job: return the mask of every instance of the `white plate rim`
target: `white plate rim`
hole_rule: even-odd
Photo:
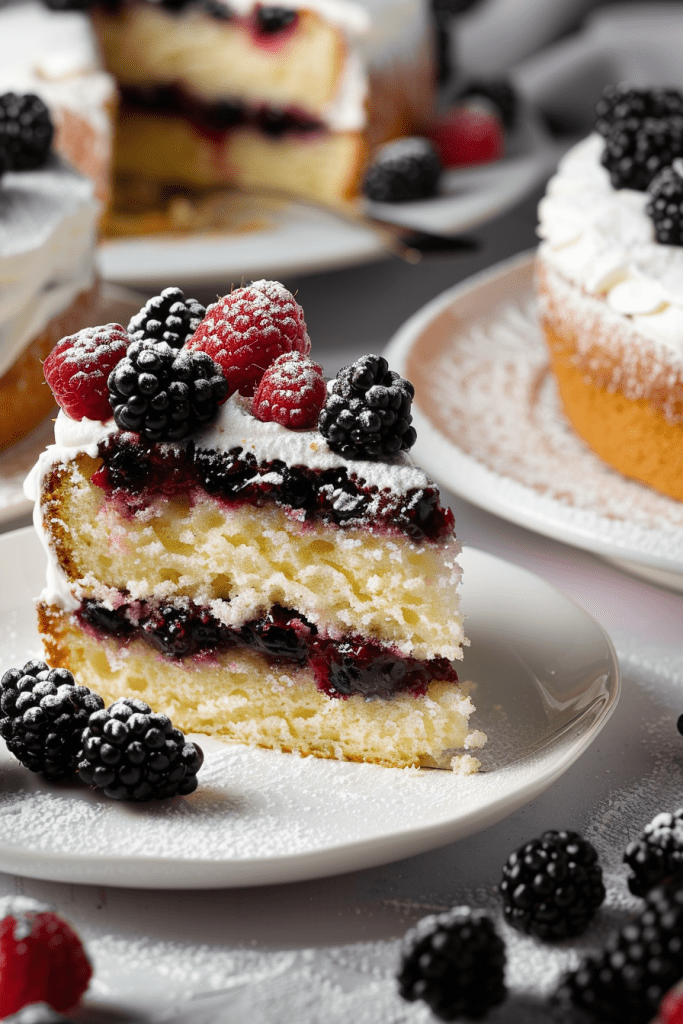
[[[524,777],[526,783],[512,790],[503,786],[498,796],[483,807],[476,806],[467,813],[409,830],[403,828],[366,839],[326,846],[306,853],[266,858],[211,860],[166,857],[154,861],[140,856],[114,857],[38,852],[3,843],[0,837],[0,870],[48,880],[89,884],[109,884],[135,888],[178,888],[197,889],[291,882],[362,869],[420,853],[488,827],[539,795],[568,769],[595,739],[614,711],[620,693],[620,671],[613,645],[602,627],[574,601],[534,574],[476,549],[466,548],[462,557],[466,575],[477,573],[477,564],[513,580],[517,593],[521,581],[534,590],[553,595],[563,608],[573,608],[599,643],[610,678],[605,701],[582,731],[559,744],[554,742],[541,746],[541,770]],[[35,553],[38,542],[31,526],[0,537],[0,565],[8,561],[8,553],[27,566],[26,556]],[[522,765],[524,758],[501,769],[501,775]]]
[[[596,534],[587,522],[582,525],[580,512],[574,509],[571,518],[563,515],[564,505],[559,499],[547,498],[541,508],[535,491],[521,483],[500,475],[461,449],[435,426],[419,403],[419,396],[412,409],[419,441],[417,456],[423,466],[441,485],[460,497],[502,518],[548,537],[623,564],[631,563],[630,571],[638,571],[639,566],[677,575],[683,573],[680,562],[652,552],[645,543],[642,548],[610,539],[610,519],[592,512],[591,521],[599,520],[603,535]],[[389,342],[383,353],[394,370],[404,372],[408,356],[424,330],[441,314],[460,300],[474,296],[483,287],[533,266],[536,249],[525,251],[485,269],[441,293],[406,320]],[[641,527],[643,533],[658,537],[660,532]],[[502,491],[499,484],[503,478],[508,486]]]

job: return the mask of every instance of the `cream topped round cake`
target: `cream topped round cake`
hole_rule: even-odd
[[[599,105],[596,131],[565,154],[539,206],[537,281],[540,319],[548,344],[564,408],[575,429],[603,459],[618,470],[680,500],[683,489],[683,96],[672,89],[636,89],[610,86]]]
[[[262,281],[233,292],[206,310],[169,288],[134,317],[127,331],[113,324],[63,340],[46,363],[46,376],[62,408],[55,425],[55,444],[44,452],[26,484],[35,503],[35,522],[48,556],[48,583],[39,603],[40,628],[50,663],[68,668],[108,700],[136,694],[189,730],[298,753],[400,766],[424,765],[476,771],[478,760],[467,752],[483,745],[486,736],[468,725],[473,709],[468,684],[459,682],[452,663],[460,661],[465,640],[458,590],[461,573],[452,513],[441,505],[438,488],[407,454],[416,436],[409,420],[413,389],[378,356],[364,356],[327,383],[311,358],[302,309],[280,284]]]
[[[52,128],[47,109],[37,97],[30,95],[4,94],[0,96],[0,167],[11,168],[0,174],[0,449],[18,440],[55,408],[52,397],[43,379],[42,361],[61,336],[96,317],[97,289],[95,267],[95,247],[100,208],[91,182],[50,152]],[[25,128],[15,136],[13,126],[21,122]],[[9,131],[12,143],[7,142],[3,130]]]

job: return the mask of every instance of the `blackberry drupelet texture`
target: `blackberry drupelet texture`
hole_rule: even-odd
[[[595,130],[606,137],[615,123],[631,119],[642,120],[647,117],[663,118],[673,115],[683,115],[683,96],[678,90],[670,88],[636,88],[623,83],[616,85],[608,85],[603,91],[602,95],[595,108],[596,117]]]
[[[128,325],[128,331],[135,340],[143,338],[166,342],[174,349],[179,349],[191,338],[206,313],[205,308],[194,298],[185,298],[183,291],[177,287],[167,287],[159,294],[149,299],[143,308],[132,317]]]
[[[655,816],[645,828],[639,837],[628,845],[624,854],[624,861],[633,873],[628,877],[629,890],[635,895],[644,896],[653,888],[671,880],[683,871],[683,807],[673,813],[663,812]]]
[[[454,1021],[464,1017],[471,1020],[481,1019],[490,1009],[503,1001],[506,995],[504,976],[505,964],[505,947],[486,911],[457,906],[448,912],[423,918],[404,938],[398,979],[400,996],[409,1001],[423,1000],[438,1018],[445,1021]]]
[[[362,188],[364,195],[371,200],[379,202],[402,202],[428,198],[436,193],[442,169],[436,150],[429,140],[419,137],[408,137],[388,143],[378,150],[366,172]]]
[[[607,134],[602,159],[602,163],[609,173],[611,182],[615,189],[628,188],[645,191],[657,174],[677,157],[683,156],[683,116],[673,116],[666,118],[656,118],[648,117],[642,120],[631,118],[616,122]]]
[[[54,129],[49,111],[43,101],[34,94],[21,95],[9,92],[0,96],[0,149],[5,155],[7,170],[19,171],[34,170],[42,166],[46,163],[51,147],[54,134]]]
[[[682,246],[683,242],[683,159],[677,157],[671,166],[663,168],[649,184],[648,191],[650,197],[647,207],[647,212],[653,222],[657,241],[662,244]]]
[[[602,873],[594,846],[575,832],[549,830],[511,854],[503,868],[503,875],[500,887],[506,921],[516,929],[544,940],[559,940],[578,935],[585,931],[605,897]]]
[[[28,661],[23,667],[7,670],[0,681],[0,732],[10,752],[27,768],[42,775],[50,782],[74,776],[77,772],[82,733],[92,713],[105,707],[102,699],[86,687],[76,685],[72,673],[62,668],[50,669],[44,661]]]
[[[131,698],[121,698],[107,708],[92,714],[83,733],[82,758],[79,764],[79,775],[82,781],[101,790],[110,798],[139,802],[191,794],[197,787],[197,774],[203,762],[202,750],[195,744],[187,742],[182,732],[174,728],[168,716],[153,713],[147,703]]]

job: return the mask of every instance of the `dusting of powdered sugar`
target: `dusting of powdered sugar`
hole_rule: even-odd
[[[15,921],[13,932],[14,939],[18,942],[28,937],[33,929],[35,916],[39,914],[54,912],[54,907],[23,895],[15,895],[0,899],[0,921],[11,916]]]

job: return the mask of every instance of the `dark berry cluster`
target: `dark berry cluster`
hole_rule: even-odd
[[[328,386],[328,398],[319,418],[319,429],[330,447],[348,458],[375,458],[388,457],[411,448],[416,439],[416,431],[412,425],[411,405],[414,394],[413,385],[393,371],[389,371],[387,360],[380,356],[367,355],[341,370]]]
[[[627,924],[611,937],[600,955],[585,958],[577,969],[567,974],[560,984],[555,996],[556,1003],[566,1016],[572,1008],[582,1011],[599,1024],[648,1024],[656,1014],[663,996],[683,975],[683,888],[660,888],[653,891],[648,898],[645,908],[635,920]]]
[[[657,174],[648,187],[649,199],[646,211],[652,220],[657,241],[662,244],[682,246],[683,242],[683,158],[673,159],[672,166],[666,167]]]
[[[83,730],[87,724],[90,714],[104,707],[102,699],[85,687],[76,685],[72,674],[66,669],[50,669],[44,661],[28,661],[22,668],[10,669],[0,678],[0,733],[11,753],[30,770],[41,774],[51,782],[74,776],[77,770]]]
[[[454,1021],[464,1017],[471,1020],[481,1019],[490,1009],[503,1001],[506,995],[504,975],[506,955],[504,946],[488,913],[466,907],[457,907],[447,912],[422,919],[404,938],[398,975],[399,993],[408,1001],[423,1000],[440,1020]]]
[[[665,118],[646,117],[642,120],[631,118],[616,122],[611,128],[605,138],[602,162],[609,174],[612,185],[615,189],[625,188],[646,191],[650,183],[663,168],[670,166],[675,158],[683,155],[683,116],[678,115]]]
[[[206,313],[205,307],[193,298],[185,298],[183,291],[177,287],[168,287],[159,294],[150,298],[142,309],[132,317],[128,325],[128,331],[134,340],[150,339],[156,341],[165,341],[174,349],[179,349],[191,338]]]
[[[387,143],[376,152],[365,174],[362,186],[363,193],[369,200],[388,203],[403,202],[428,198],[436,193],[442,170],[440,159],[433,145],[428,139],[420,137],[406,137]]]
[[[0,172],[34,170],[42,166],[46,163],[52,144],[54,130],[50,114],[45,104],[38,96],[31,94],[21,95],[11,92],[0,95]]]
[[[121,360],[109,376],[108,383],[111,404],[117,425],[123,430],[140,433],[152,441],[169,441],[180,440],[215,417],[219,404],[228,396],[228,386],[222,371],[206,352],[184,349],[179,352],[166,343],[144,339],[133,342],[128,348],[126,357]]]
[[[602,873],[594,846],[575,832],[550,830],[526,844],[511,854],[503,868],[500,890],[506,921],[516,929],[546,940],[558,940],[579,935],[584,932],[605,897]]]
[[[683,871],[683,807],[673,813],[663,812],[655,816],[645,828],[639,837],[627,846],[624,856],[624,861],[633,872],[628,879],[628,887],[634,895],[644,896],[653,888],[671,880]]]
[[[683,95],[676,89],[659,87],[637,88],[624,83],[609,85],[604,89],[595,109],[596,117],[595,130],[606,137],[616,123],[634,119],[640,122],[646,118],[664,118],[674,115],[683,116]]]
[[[186,741],[182,732],[174,728],[170,719],[166,715],[153,713],[148,705],[137,699],[123,698],[114,702],[108,709],[92,714],[83,735],[82,759],[79,764],[79,774],[82,781],[103,791],[109,798],[139,802],[190,794],[198,787],[197,773],[203,761],[203,755],[199,747]]]
[[[457,98],[460,103],[464,100],[481,98],[491,104],[498,112],[505,128],[509,130],[513,129],[518,118],[519,100],[517,93],[510,81],[506,79],[476,79],[468,82],[459,92]]]

